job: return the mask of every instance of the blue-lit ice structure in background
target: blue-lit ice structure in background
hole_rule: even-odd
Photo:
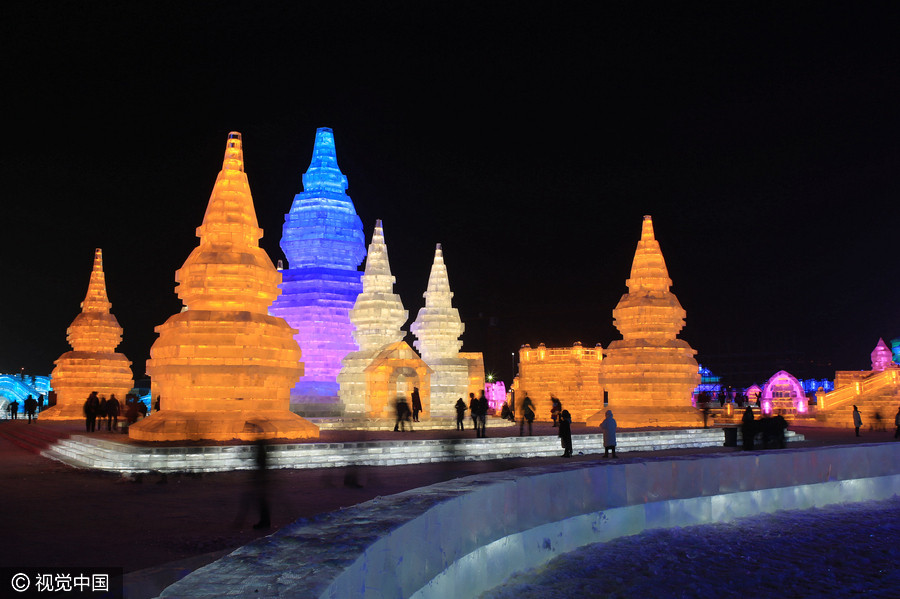
[[[282,271],[282,293],[270,308],[269,313],[284,319],[299,332],[294,336],[302,349],[305,374],[291,392],[292,410],[305,415],[337,415],[340,411],[337,377],[343,356],[358,349],[352,335],[353,328],[348,315],[362,289],[360,266],[366,254],[363,228],[352,201],[346,193],[348,180],[338,167],[333,133],[330,128],[319,128],[316,133],[312,159],[308,170],[302,177],[304,192],[296,194],[291,208],[285,218],[281,247],[288,261],[289,268]]]

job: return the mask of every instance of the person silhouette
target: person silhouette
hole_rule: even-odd
[[[612,452],[612,457],[616,459],[616,437],[617,423],[613,417],[613,413],[611,410],[607,410],[605,419],[601,422],[600,427],[604,436],[603,440],[604,446],[604,458],[609,457],[610,449]]]
[[[457,430],[464,430],[464,418],[465,412],[467,408],[465,402],[461,396],[457,401],[455,405],[456,415],[456,424]]]
[[[558,422],[558,436],[560,437],[562,446],[564,450],[562,457],[567,458],[572,456],[573,451],[571,431],[571,416],[568,410],[562,410],[559,415]]]
[[[855,437],[861,437],[859,430],[862,425],[861,415],[856,405],[854,405],[852,414],[853,422],[855,430]]]

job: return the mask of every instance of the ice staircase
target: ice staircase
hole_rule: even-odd
[[[886,423],[891,424],[900,404],[900,368],[891,368],[837,389],[832,392],[817,396],[817,409],[813,416],[818,424],[835,427],[853,428],[851,413],[853,405],[858,405],[866,427],[877,423],[876,412]]]
[[[388,466],[455,461],[473,461],[510,458],[559,457],[562,451],[559,439],[553,436],[499,436],[469,439],[402,440],[326,443],[272,444],[267,447],[270,468],[326,468],[356,466]],[[256,467],[256,447],[252,445],[169,447],[129,444],[75,434],[43,451],[42,455],[77,467],[127,473],[134,472],[214,472],[252,469]],[[718,447],[724,445],[724,433],[720,428],[622,432],[617,435],[617,453],[689,448]],[[573,435],[574,453],[595,454],[603,452],[602,434]],[[804,437],[788,430],[787,441],[801,441]]]
[[[0,422],[0,437],[4,438],[21,448],[32,453],[40,454],[50,447],[58,443],[70,435],[43,428],[36,423],[28,424],[27,419],[19,419],[17,420],[7,420]]]

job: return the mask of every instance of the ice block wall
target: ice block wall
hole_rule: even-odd
[[[353,338],[349,312],[362,289],[360,265],[365,256],[365,243],[362,225],[351,199],[347,194],[348,180],[338,167],[333,130],[319,127],[316,136],[310,166],[302,177],[304,191],[295,196],[290,211],[286,214],[281,246],[288,260],[288,268],[282,271],[282,292],[269,309],[270,314],[283,318],[297,331],[295,338],[303,350],[304,375],[291,391],[291,400],[295,410],[314,412],[317,404],[337,406],[338,398],[337,376],[341,367],[341,360],[349,353],[358,349]]]

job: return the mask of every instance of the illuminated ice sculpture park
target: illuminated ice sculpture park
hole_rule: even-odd
[[[409,329],[418,338],[414,343],[426,364],[433,370],[430,381],[430,414],[424,415],[449,418],[455,414],[454,404],[459,397],[467,398],[469,371],[469,361],[459,355],[462,344],[460,338],[465,328],[457,309],[452,307],[452,297],[447,270],[444,261],[441,245],[437,244],[435,254],[426,289],[424,293],[425,305],[419,312]]]
[[[599,371],[603,358],[601,345],[586,348],[578,341],[570,347],[548,348],[542,342],[534,349],[527,343],[519,349],[519,372],[513,384],[516,394],[516,406],[521,406],[520,398],[527,394],[533,402],[537,421],[551,421],[552,396],[559,398],[575,422],[582,422],[603,408],[603,389],[599,382]]]
[[[204,439],[219,440],[277,438],[318,438],[318,427],[288,410],[290,390],[303,373],[300,348],[287,321],[266,313],[279,292],[280,275],[258,241],[264,233],[258,224],[243,160],[241,134],[232,131],[228,136],[222,170],[218,174],[201,227],[196,230],[200,242],[176,274],[176,292],[187,308],[156,328],[159,337],[151,348],[147,368],[153,396],[161,395],[161,410],[130,427],[129,436],[138,440],[161,441]]]
[[[282,271],[282,292],[269,309],[270,314],[283,318],[297,331],[295,337],[303,351],[304,375],[291,392],[291,410],[308,415],[340,415],[337,378],[343,357],[357,349],[353,339],[349,312],[362,289],[359,267],[366,254],[363,228],[352,201],[346,193],[348,180],[338,167],[333,131],[328,128],[319,128],[316,133],[312,159],[307,171],[302,177],[304,191],[295,196],[290,211],[286,214],[281,245],[290,267]]]
[[[82,310],[67,330],[67,339],[73,350],[62,354],[55,362],[55,367],[51,375],[51,383],[58,399],[55,406],[41,412],[40,418],[46,420],[61,420],[82,419],[85,400],[94,391],[107,398],[114,394],[120,402],[124,402],[125,396],[134,387],[130,361],[122,354],[114,351],[122,340],[123,330],[114,315],[110,312],[111,304],[108,299],[103,268],[102,251],[98,247],[95,251],[93,266],[85,299],[81,305]]]
[[[607,392],[609,404],[619,425],[625,427],[660,426],[695,426],[702,423],[702,415],[692,404],[692,392],[701,381],[698,364],[694,358],[696,352],[683,340],[677,338],[678,332],[684,327],[686,314],[676,297],[669,289],[672,284],[659,244],[655,238],[651,216],[644,216],[641,235],[634,258],[630,277],[626,282],[629,292],[623,295],[613,313],[615,325],[624,339],[613,341],[608,347],[599,369],[599,382]],[[604,418],[605,410],[601,410],[587,420],[589,425],[597,425]]]
[[[342,367],[338,377],[340,398],[346,415],[362,418],[392,418],[395,414],[395,400],[399,394],[409,399],[414,387],[418,387],[425,416],[430,413],[430,382],[432,370],[403,339],[405,335],[401,328],[409,318],[399,296],[392,291],[395,279],[391,272],[381,220],[377,220],[368,250],[362,282],[363,288],[350,312],[350,319],[355,328],[353,335],[360,350],[348,354],[342,361]]]

